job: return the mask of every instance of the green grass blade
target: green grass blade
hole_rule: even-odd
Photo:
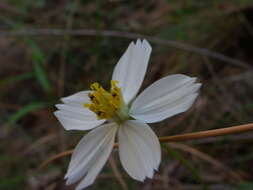
[[[28,73],[24,73],[17,75],[11,76],[4,79],[0,80],[0,88],[3,88],[4,87],[12,84],[15,83],[25,80],[30,79],[34,77],[34,72],[26,72]]]
[[[23,117],[29,113],[43,108],[47,107],[51,105],[51,103],[38,102],[35,102],[31,103],[23,107],[18,111],[11,116],[9,118],[7,122],[5,123],[8,125],[14,124],[15,123]]]
[[[49,80],[48,77],[47,73],[44,67],[44,63],[46,62],[46,59],[42,51],[34,41],[30,39],[28,39],[26,40],[31,49],[32,57],[33,64],[34,66],[35,75],[38,81],[42,87],[43,89],[46,93],[50,93],[52,88]]]

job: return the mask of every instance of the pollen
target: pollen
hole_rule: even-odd
[[[109,91],[105,90],[98,82],[91,84],[90,88],[91,88],[92,92],[88,94],[88,95],[90,99],[91,103],[85,103],[84,106],[85,107],[96,113],[98,119],[111,119],[122,120],[122,116],[125,117],[124,111],[125,105],[122,96],[121,89],[117,86],[118,82],[119,81],[111,80],[111,87]]]

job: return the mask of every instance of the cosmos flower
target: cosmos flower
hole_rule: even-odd
[[[146,40],[137,40],[137,43],[130,43],[129,47],[120,59],[113,72],[110,89],[107,91],[98,83],[93,83],[90,90],[82,91],[68,97],[62,98],[63,104],[56,105],[59,111],[53,112],[66,130],[92,130],[81,139],[73,152],[66,176],[65,177],[67,185],[80,181],[75,190],[80,190],[92,184],[99,173],[102,169],[112,151],[116,136],[117,136],[119,155],[122,166],[131,177],[139,181],[143,181],[147,178],[153,178],[154,171],[158,169],[161,159],[161,150],[158,138],[147,123],[155,123],[182,112],[186,111],[192,105],[198,94],[198,90],[202,84],[195,83],[196,79],[185,75],[179,74],[171,75],[163,78],[157,81],[148,87],[136,97],[144,78],[147,68],[152,48]]]

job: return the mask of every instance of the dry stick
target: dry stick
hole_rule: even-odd
[[[180,49],[203,55],[209,57],[228,63],[247,69],[253,69],[253,67],[250,65],[242,61],[234,59],[224,55],[217,52],[211,51],[205,48],[201,48],[197,47],[187,44],[170,40],[161,39],[161,38],[143,35],[136,33],[124,32],[108,30],[102,30],[102,31],[91,29],[79,29],[73,30],[53,29],[25,29],[27,30],[11,31],[0,31],[0,36],[9,36],[32,35],[53,35],[62,36],[66,35],[81,36],[96,36],[117,37],[121,37],[130,39],[143,38],[147,39],[152,42],[158,44],[165,45],[179,49]]]
[[[247,124],[236,126],[218,129],[204,131],[198,132],[188,133],[180,135],[169,136],[165,137],[160,137],[159,140],[161,143],[185,141],[189,140],[205,138],[210,137],[225,135],[239,133],[245,132],[253,130],[253,123],[248,123],[250,124]],[[73,150],[68,150],[66,151],[53,156],[47,160],[42,163],[39,167],[39,169],[41,169],[51,162],[62,157],[69,155],[73,153]],[[116,149],[118,146],[117,142],[114,146]]]
[[[53,156],[45,161],[40,165],[38,169],[42,169],[43,168],[51,162],[65,156],[67,156],[73,153],[73,150],[68,150],[66,151],[65,151]]]
[[[159,138],[160,142],[174,142],[185,141],[189,140],[205,138],[209,137],[226,135],[230,134],[246,132],[252,130],[253,130],[253,123],[249,123],[251,124],[247,124],[236,126],[230,127],[218,129],[204,131],[198,132],[189,133],[185,134],[172,136],[164,137]]]
[[[183,151],[187,152],[194,156],[211,164],[217,168],[221,169],[222,170],[231,177],[232,177],[233,180],[230,182],[235,182],[236,179],[236,182],[241,182],[242,180],[241,176],[225,165],[219,161],[205,153],[200,151],[197,149],[191,146],[185,144],[173,143],[168,143],[171,148],[175,148],[180,150]]]
[[[123,190],[128,190],[128,188],[127,184],[123,178],[123,177],[120,172],[118,168],[115,160],[113,156],[111,155],[109,159],[109,162],[115,177],[121,186]]]

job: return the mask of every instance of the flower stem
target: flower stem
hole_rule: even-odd
[[[232,134],[245,132],[253,130],[253,123],[248,123],[250,124],[247,124],[235,126],[224,128],[219,129],[209,130],[198,132],[189,133],[178,135],[162,137],[158,138],[161,143],[174,142],[191,140],[203,138]],[[39,167],[39,169],[43,168],[51,162],[65,156],[69,155],[73,153],[73,150],[69,150],[62,152],[51,157],[42,163]],[[118,145],[116,142],[114,145],[115,148],[119,146]]]
[[[210,130],[203,131],[199,132],[187,133],[186,134],[170,136],[160,137],[159,140],[161,143],[166,142],[174,142],[191,140],[196,139],[211,137],[218,136],[226,135],[231,134],[240,133],[248,131],[253,130],[253,123],[249,123],[251,124],[246,124],[242,125],[229,127],[225,128]]]

